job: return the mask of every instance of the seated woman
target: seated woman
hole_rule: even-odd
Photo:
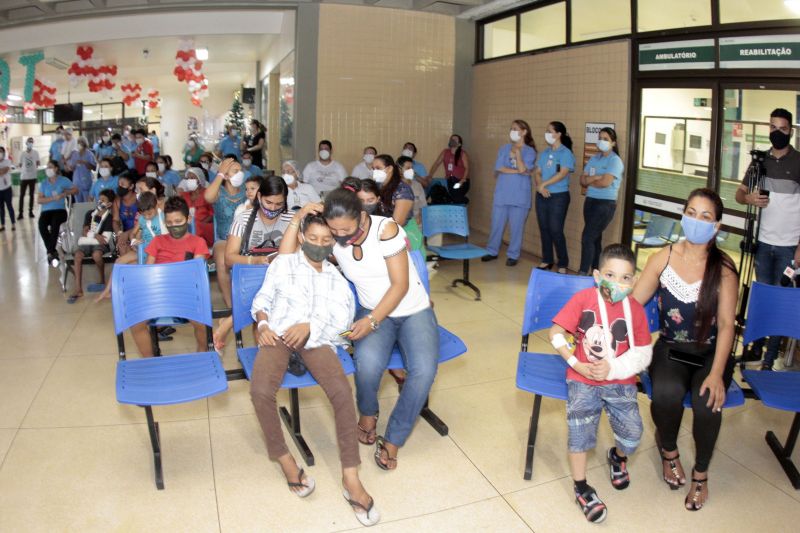
[[[355,285],[361,307],[358,311],[348,338],[354,341],[355,351],[357,403],[361,415],[358,426],[360,443],[367,445],[376,443],[375,462],[383,470],[394,470],[397,466],[397,453],[408,437],[426,400],[438,369],[439,337],[437,323],[428,295],[408,254],[405,233],[392,219],[367,214],[355,192],[341,187],[327,194],[323,214],[337,242],[332,251],[345,277]],[[387,425],[385,437],[377,437],[378,405],[378,389],[396,343],[400,348],[408,372],[405,382]],[[284,236],[281,253],[294,252],[296,228],[290,224]],[[296,217],[323,207],[318,204],[308,204]]]
[[[282,176],[284,180],[289,188],[288,194],[287,205],[288,210],[293,211],[298,210],[309,203],[317,203],[322,200],[312,185],[300,181],[301,175],[299,165],[295,160],[285,160],[282,165]]]
[[[663,479],[675,491],[687,481],[679,459],[677,439],[684,410],[683,399],[691,391],[693,416],[692,431],[696,447],[695,464],[692,475],[692,485],[685,501],[686,510],[700,510],[708,499],[708,468],[721,425],[721,413],[727,391],[732,379],[734,360],[730,355],[733,341],[735,314],[738,295],[738,276],[733,261],[715,245],[723,212],[723,204],[718,194],[710,189],[695,189],[687,198],[681,223],[686,239],[661,250],[650,257],[632,295],[644,306],[656,293],[659,306],[660,337],[654,347],[650,373],[652,384],[651,414],[657,429],[657,439],[663,464]]]
[[[168,155],[161,154],[156,158],[157,172],[157,179],[164,185],[166,192],[166,196],[170,197],[177,194],[177,186],[181,180],[180,176],[176,171],[172,169],[172,158]]]
[[[193,166],[185,171],[184,179],[180,181],[177,187],[178,192],[188,204],[195,223],[196,234],[204,239],[209,247],[213,247],[214,238],[213,231],[213,206],[206,202],[204,195],[206,183],[205,175],[202,169]]]
[[[74,263],[75,289],[72,295],[66,301],[71,304],[76,302],[78,298],[83,296],[82,284],[83,262],[84,257],[89,256],[93,259],[98,271],[101,285],[105,285],[105,264],[103,258],[105,254],[110,252],[110,240],[112,233],[112,224],[111,209],[116,196],[112,190],[106,189],[100,191],[96,209],[86,213],[84,218],[82,238],[78,240],[78,248],[74,255]]]
[[[299,354],[308,370],[322,387],[333,407],[342,470],[343,494],[362,524],[368,526],[376,524],[380,517],[372,499],[363,487],[358,475],[360,460],[356,431],[356,417],[351,388],[336,354],[335,345],[343,342],[340,332],[350,328],[355,310],[354,298],[347,282],[333,265],[326,260],[333,248],[334,240],[325,220],[317,215],[304,213],[292,219],[293,240],[300,238],[301,251],[279,255],[272,263],[263,285],[254,299],[251,312],[258,328],[257,339],[260,348],[253,367],[251,397],[266,440],[270,459],[279,462],[291,491],[301,498],[309,495],[315,489],[315,480],[300,469],[286,446],[275,400],[293,351]]]

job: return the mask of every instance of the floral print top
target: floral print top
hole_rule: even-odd
[[[702,279],[688,285],[672,268],[668,263],[662,272],[659,279],[660,283],[657,293],[659,311],[660,335],[665,341],[680,343],[694,343],[699,342],[694,336],[697,325],[695,315],[697,302],[702,284]],[[717,331],[715,320],[712,324],[706,344],[714,343]]]

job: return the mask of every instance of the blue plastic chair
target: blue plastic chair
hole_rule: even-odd
[[[233,328],[236,338],[237,352],[245,377],[250,381],[254,364],[258,353],[259,347],[244,347],[242,330],[254,322],[251,313],[252,302],[261,287],[268,272],[268,265],[247,265],[235,264],[232,270],[232,308]],[[301,433],[301,425],[298,389],[318,385],[309,371],[298,377],[286,371],[281,387],[290,390],[290,410],[280,406],[280,414],[307,466],[313,466],[315,462],[314,456]],[[355,370],[351,355],[340,346],[337,350],[337,355],[342,365],[345,375],[351,375]]]
[[[112,306],[119,353],[116,377],[117,402],[142,406],[145,410],[154,458],[155,480],[158,489],[164,489],[159,426],[154,420],[151,406],[183,403],[212,396],[227,390],[227,378],[219,356],[212,349],[212,323],[210,289],[204,261],[198,260],[156,265],[116,265],[112,275]],[[127,360],[123,332],[132,326],[160,316],[176,316],[195,321],[206,325],[209,351],[171,356]]]
[[[781,444],[773,431],[768,431],[765,436],[766,441],[795,489],[800,489],[800,473],[791,458],[800,432],[800,373],[744,370],[744,378],[764,405],[772,408],[796,413],[785,444]],[[772,286],[754,282],[751,289],[743,341],[745,345],[767,336],[778,336],[797,337],[800,330],[800,288]]]
[[[674,232],[678,222],[670,218],[658,215],[653,215],[645,230],[644,234],[633,236],[635,258],[638,265],[638,257],[639,249],[650,248],[659,248],[676,241],[679,235]]]
[[[566,371],[568,367],[560,354],[528,353],[527,348],[530,334],[542,329],[549,329],[552,325],[552,320],[573,295],[581,290],[594,286],[594,278],[587,276],[571,276],[533,268],[528,286],[523,320],[521,350],[519,355],[516,379],[516,387],[535,394],[530,422],[525,465],[524,480],[532,479],[535,446],[542,396],[563,400],[567,399]]]
[[[489,253],[486,249],[468,243],[469,227],[466,205],[435,205],[422,208],[422,216],[423,234],[426,239],[434,235],[448,233],[464,237],[464,242],[459,244],[436,246],[427,246],[432,253],[443,259],[454,259],[463,261],[463,277],[452,281],[452,287],[456,287],[460,283],[471,288],[476,294],[476,300],[481,300],[480,290],[469,279],[469,260],[481,257]]]

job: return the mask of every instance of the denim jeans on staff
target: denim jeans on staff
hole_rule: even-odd
[[[784,270],[793,261],[796,246],[775,246],[758,241],[755,259],[755,265],[756,281],[771,285],[779,285]],[[763,363],[771,367],[777,357],[782,337],[772,335],[767,342],[767,347]],[[759,339],[753,343],[753,349],[757,352],[761,350],[764,344],[764,339]]]
[[[584,227],[581,240],[581,259],[579,272],[588,273],[593,269],[599,269],[599,257],[602,250],[602,234],[613,218],[616,208],[616,201],[591,198],[587,197],[584,202],[583,212],[584,222]]]
[[[404,317],[388,317],[382,321],[378,329],[355,343],[355,377],[357,406],[362,416],[374,416],[379,412],[378,391],[382,376],[386,370],[393,348],[397,344],[402,355],[407,375],[398,399],[389,419],[384,438],[391,444],[402,446],[408,437],[426,401],[438,368],[439,346],[439,336],[436,318],[432,309],[428,308],[415,314]],[[359,309],[357,320],[367,315],[371,310]]]
[[[567,268],[569,263],[564,227],[567,212],[570,202],[570,192],[552,193],[548,199],[537,193],[536,197],[536,213],[540,231],[542,247],[542,262],[550,264],[554,263],[553,252],[554,245],[558,260],[557,264],[558,268]]]

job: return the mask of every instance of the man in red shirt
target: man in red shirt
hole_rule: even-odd
[[[168,234],[155,236],[145,250],[147,257],[146,264],[159,264],[177,262],[199,258],[207,259],[209,251],[204,239],[188,232],[190,219],[188,205],[182,197],[178,196],[167,199],[164,208],[165,223]],[[153,353],[150,334],[146,321],[132,326],[131,331],[141,355],[145,357],[151,357]],[[191,321],[195,334],[198,352],[207,351],[206,325]]]
[[[146,172],[147,163],[154,161],[154,151],[152,143],[148,140],[145,129],[139,129],[135,131],[135,139],[137,146],[136,150],[133,153],[135,168],[139,177],[144,176]]]

